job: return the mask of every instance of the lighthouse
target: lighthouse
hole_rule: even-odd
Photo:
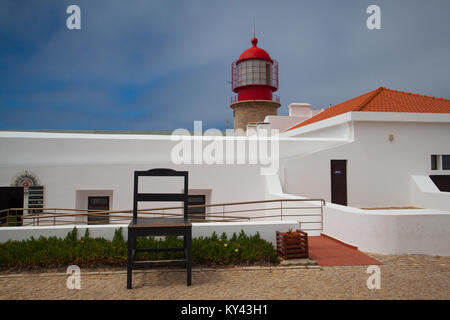
[[[258,47],[258,39],[255,37],[251,40],[252,46],[241,54],[238,59],[232,63],[232,91],[237,94],[232,96],[230,106],[233,110],[234,124],[234,130],[241,129],[245,131],[249,123],[255,123],[262,122],[267,115],[277,115],[277,110],[280,106],[279,97],[272,93],[278,90],[278,62],[274,59],[263,49]]]

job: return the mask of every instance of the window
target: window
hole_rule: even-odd
[[[431,170],[450,170],[450,155],[431,155]]]
[[[264,60],[246,60],[241,62],[237,65],[238,71],[238,86],[251,85],[257,85],[259,84],[264,85],[271,84],[271,73],[272,63]]]
[[[193,219],[194,220],[205,220],[205,207],[201,207],[197,208],[189,208],[188,211],[189,218]],[[205,203],[205,195],[189,195],[188,198],[188,205],[204,205]]]
[[[450,170],[450,155],[442,155],[442,169],[445,170]]]
[[[431,155],[431,170],[437,170],[437,155]]]
[[[91,210],[105,211],[109,211],[109,197],[107,196],[92,197],[90,195],[88,198],[88,209]],[[109,222],[109,214],[104,214],[101,216],[93,216],[89,215],[88,218],[88,224],[108,224]]]

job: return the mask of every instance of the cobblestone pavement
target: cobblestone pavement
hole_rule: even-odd
[[[134,271],[134,290],[126,290],[126,274],[124,269],[101,269],[81,270],[81,290],[69,290],[66,286],[67,275],[61,272],[57,273],[51,270],[16,274],[5,272],[0,273],[0,299],[450,299],[450,257],[443,257],[419,255],[370,255],[382,262],[381,271],[381,290],[369,290],[366,286],[367,279],[370,275],[366,273],[367,267],[362,266],[346,267],[312,267],[306,268],[294,267],[284,268],[276,267],[270,268],[266,267],[215,269],[193,269],[193,286],[185,287],[185,270],[156,270]]]

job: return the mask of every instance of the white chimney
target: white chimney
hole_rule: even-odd
[[[271,130],[270,123],[268,122],[258,122],[257,125],[257,134],[260,135],[266,136],[270,136],[270,128]]]
[[[257,134],[257,122],[250,122],[247,124],[247,128],[246,132],[247,136],[249,136]]]
[[[290,116],[311,117],[311,104],[305,103],[292,103],[288,106],[289,110],[289,116]]]

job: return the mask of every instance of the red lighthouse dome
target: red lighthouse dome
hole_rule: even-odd
[[[256,38],[251,39],[252,47],[244,51],[240,56],[238,60],[233,62],[232,67],[232,90],[237,93],[237,97],[233,97],[231,101],[260,100],[267,100],[271,101],[274,99],[273,92],[278,90],[278,62],[270,57],[270,56],[264,49],[257,47],[258,39]],[[280,100],[276,95],[275,100]]]
[[[269,55],[264,49],[257,47],[258,39],[256,38],[251,39],[252,47],[246,50],[242,53],[237,61],[237,63],[241,62],[242,61],[252,59],[256,59],[268,61],[273,62]]]

